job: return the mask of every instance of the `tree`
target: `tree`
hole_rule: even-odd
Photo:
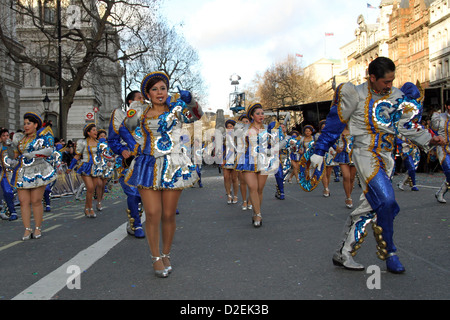
[[[88,73],[95,63],[101,60],[107,60],[115,63],[136,57],[147,51],[148,47],[142,36],[144,26],[154,21],[154,15],[159,1],[149,0],[21,0],[10,3],[16,13],[18,22],[32,27],[32,32],[29,36],[31,42],[24,42],[25,50],[20,51],[7,40],[13,38],[14,30],[7,30],[0,23],[0,40],[6,48],[7,54],[14,62],[27,65],[54,79],[59,83],[61,95],[60,108],[60,124],[66,124],[68,113],[77,91],[82,88],[83,81]],[[66,137],[66,131],[61,128],[60,137]],[[133,49],[127,51],[119,50],[125,46]]]
[[[276,109],[285,106],[297,105],[309,102],[316,101],[321,95],[318,84],[312,79],[304,75],[303,69],[295,56],[288,56],[286,60],[273,65],[261,75],[256,75],[257,90],[256,94],[259,98],[263,106],[268,109]]]
[[[178,92],[178,86],[185,90],[189,90],[195,95],[197,100],[201,103],[205,96],[204,82],[200,72],[200,65],[198,53],[187,41],[183,35],[177,31],[177,27],[170,27],[163,18],[156,23],[146,28],[144,41],[150,45],[148,51],[127,64],[127,71],[130,76],[130,85],[133,83],[140,83],[144,76],[150,72],[155,71],[163,71],[169,76],[170,82],[170,86],[169,91],[173,93]]]

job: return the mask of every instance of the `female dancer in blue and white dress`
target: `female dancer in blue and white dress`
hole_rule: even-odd
[[[335,154],[336,156],[336,151],[335,149],[336,145],[335,145],[331,147],[330,147],[329,151],[325,154],[324,161],[325,167],[325,171],[322,177],[322,183],[324,188],[323,195],[325,197],[330,197],[331,194],[329,188],[329,182],[330,184],[332,170],[333,170],[340,164],[337,164],[334,160]],[[319,137],[321,133],[322,129],[325,125],[326,124],[326,120],[322,120],[319,124],[319,131],[314,137],[315,142]]]
[[[287,144],[280,149],[279,156],[280,163],[279,168],[275,175],[276,185],[276,190],[275,197],[280,200],[285,200],[284,187],[284,182],[287,175],[290,170],[290,163],[288,147]],[[286,124],[280,124],[282,131],[285,136],[285,141],[289,141],[289,137],[286,134]]]
[[[101,203],[103,200],[104,195],[106,186],[108,182],[113,176],[114,171],[115,159],[114,155],[108,144],[106,130],[102,129],[97,131],[97,137],[98,141],[96,159],[95,157],[96,169],[99,174],[99,180],[100,186],[97,190],[98,212],[103,210]]]
[[[222,165],[223,171],[224,184],[226,192],[228,204],[234,204],[238,202],[238,198],[237,196],[239,189],[238,175],[235,169],[236,163],[236,149],[234,139],[234,128],[236,124],[236,121],[230,119],[225,122],[225,128],[226,130],[224,139],[223,156],[224,160]],[[233,195],[231,192],[231,186],[233,189]]]
[[[237,172],[239,181],[240,189],[243,201],[241,208],[245,211],[246,210],[252,210],[252,206],[250,197],[247,197],[247,185],[245,181],[243,173],[240,171],[235,171]],[[244,126],[248,126],[250,125],[250,121],[247,116],[247,114],[244,114],[239,117],[238,122],[239,120],[239,125]]]
[[[132,103],[125,119],[119,129],[121,136],[135,156],[125,177],[124,182],[139,189],[146,217],[145,230],[151,253],[155,275],[162,278],[167,277],[172,270],[169,256],[176,228],[176,212],[179,198],[183,189],[192,186],[198,179],[195,166],[187,155],[180,150],[180,142],[182,123],[190,123],[200,119],[204,113],[189,92],[180,90],[180,99],[174,103],[168,102],[169,94],[169,78],[164,72],[154,72],[147,75],[141,83],[141,92],[145,99],[150,101],[149,105],[144,105],[139,102]],[[132,133],[139,128],[143,133],[142,145],[137,142]],[[160,250],[160,227],[162,236],[162,254]]]
[[[405,167],[407,171],[403,178],[397,185],[400,190],[404,191],[404,187],[409,179],[411,183],[411,191],[420,191],[416,185],[416,171],[420,161],[420,149],[416,146],[408,139],[405,138],[400,135],[396,138],[399,153],[402,158]]]
[[[306,125],[303,129],[303,134],[300,140],[300,148],[299,152],[301,156],[310,148],[313,146],[314,142],[314,137],[313,135],[315,131],[313,127],[310,125]]]
[[[301,157],[302,157],[301,138],[302,138],[299,132],[295,130],[294,129],[291,133],[290,138],[288,142],[289,150],[289,156],[291,164],[291,171],[290,175],[288,179],[288,183],[291,183],[292,177],[296,177],[294,178],[297,179],[297,183],[299,182],[298,179],[299,170]]]
[[[195,165],[198,176],[198,184],[199,188],[203,188],[203,185],[201,179],[202,170],[203,158],[203,153],[204,149],[202,141],[198,139],[194,139],[192,147],[192,150],[194,158],[194,165]]]
[[[97,218],[93,206],[94,191],[97,190],[97,194],[101,193],[100,189],[101,187],[100,178],[102,174],[97,165],[97,150],[98,146],[97,133],[97,129],[94,123],[91,123],[84,126],[83,133],[85,139],[78,140],[76,146],[76,153],[68,169],[68,174],[73,169],[74,169],[80,159],[82,162],[77,171],[77,174],[81,176],[86,188],[86,196],[84,213],[87,218]],[[101,200],[98,199],[97,210],[101,211]]]
[[[343,181],[343,185],[344,191],[346,195],[345,203],[346,207],[350,209],[353,207],[353,203],[351,195],[353,190],[354,183],[356,175],[356,168],[352,161],[351,156],[352,152],[353,138],[350,134],[347,126],[342,133],[337,143],[336,154],[334,158],[334,161],[339,164],[342,173]]]
[[[450,188],[450,99],[445,102],[445,108],[444,113],[434,112],[431,121],[432,125],[432,129],[438,132],[439,136],[444,137],[445,145],[436,147],[437,157],[440,163],[446,178],[445,179],[435,196],[438,202],[442,203],[446,203],[444,196]]]
[[[52,131],[50,127],[46,127],[42,128],[42,119],[36,114],[32,112],[27,112],[24,116],[24,134],[15,134],[13,140],[14,153],[18,163],[14,170],[11,182],[17,189],[20,205],[22,218],[25,230],[22,240],[28,240],[32,238],[38,239],[42,235],[41,230],[43,219],[43,210],[42,199],[45,191],[46,185],[56,180],[57,176],[55,169],[48,160],[54,149],[54,139]],[[31,208],[33,212],[35,223],[35,228],[34,233],[31,227]]]
[[[248,118],[251,119],[251,124],[243,138],[238,143],[238,150],[236,170],[243,172],[245,180],[250,190],[250,196],[253,207],[253,212],[252,223],[255,228],[262,227],[262,219],[261,210],[264,187],[269,174],[275,174],[279,167],[279,156],[278,152],[284,140],[281,127],[275,123],[271,123],[267,128],[264,124],[264,112],[261,104],[253,104],[248,110]],[[243,143],[245,139],[245,148],[241,151],[239,145]]]
[[[10,182],[12,171],[12,167],[7,163],[10,162],[14,163],[15,161],[11,160],[14,158],[14,151],[12,147],[12,143],[8,129],[2,128],[4,129],[0,129],[0,186],[3,190],[4,202],[4,206],[0,212],[1,219],[6,220],[13,221],[18,219],[14,204],[14,189]],[[9,211],[10,215],[5,214]],[[8,162],[6,161],[9,158]]]

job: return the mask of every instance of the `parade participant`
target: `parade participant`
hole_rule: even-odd
[[[179,198],[183,189],[191,186],[198,178],[195,168],[190,158],[179,149],[182,123],[190,123],[200,119],[204,114],[190,92],[180,89],[180,99],[172,104],[169,99],[169,78],[164,72],[153,72],[144,77],[141,86],[141,92],[145,99],[149,100],[150,104],[143,105],[138,102],[133,103],[127,113],[127,117],[120,127],[119,132],[129,148],[135,156],[125,177],[125,183],[137,188],[141,196],[146,217],[145,230],[152,258],[155,275],[163,278],[167,277],[172,270],[170,259],[170,253],[176,228],[176,211]],[[139,127],[143,135],[142,144],[136,141],[132,133]],[[160,250],[160,228],[162,232],[162,254]]]
[[[236,124],[236,121],[230,119],[225,122],[225,126],[226,130],[224,140],[223,152],[224,158],[222,166],[223,170],[224,185],[225,187],[227,198],[227,204],[234,204],[238,202],[238,198],[237,195],[239,191],[239,187],[238,176],[237,171],[235,171],[236,161],[236,148],[234,140],[234,128]],[[231,192],[231,187],[233,187],[233,195]]]
[[[64,152],[62,152],[62,160],[64,164],[68,167],[70,164],[75,154],[73,141],[69,140],[65,148],[64,147]]]
[[[284,181],[290,166],[289,152],[288,151],[287,146],[280,149],[279,158],[280,163],[279,164],[279,169],[275,175],[276,185],[276,190],[275,197],[280,200],[285,200],[284,187]],[[287,141],[289,138],[286,134],[286,125],[281,123],[281,129]]]
[[[56,173],[55,168],[51,165],[47,159],[53,153],[54,147],[54,137],[50,126],[42,127],[42,120],[40,116],[32,112],[28,112],[24,114],[24,134],[15,133],[13,143],[15,157],[18,161],[18,165],[15,167],[11,182],[17,189],[25,232],[22,238],[23,242],[32,238],[39,239],[42,235],[43,209],[42,201],[46,185],[53,182],[56,178]],[[34,233],[31,227],[31,208],[33,212],[35,223],[35,228]]]
[[[353,138],[350,134],[347,126],[342,133],[337,143],[336,154],[334,158],[334,161],[339,164],[342,174],[343,182],[343,186],[346,197],[345,202],[346,207],[350,209],[353,208],[353,203],[351,195],[353,190],[356,173],[356,168],[352,160],[351,156],[352,152]]]
[[[331,194],[329,188],[329,184],[331,180],[331,176],[332,170],[338,166],[338,164],[334,161],[334,157],[336,154],[336,150],[335,152],[336,145],[333,145],[326,154],[324,158],[325,162],[325,168],[324,173],[322,177],[322,183],[324,188],[323,195],[325,197],[330,197]],[[326,123],[326,120],[322,120],[319,124],[319,132],[313,137],[316,142],[320,135],[322,130]]]
[[[405,138],[397,137],[396,143],[397,143],[399,153],[402,159],[407,172],[404,177],[397,185],[400,190],[404,191],[404,187],[408,181],[411,181],[411,191],[420,191],[416,185],[416,171],[420,161],[420,149],[415,146],[410,140]]]
[[[113,153],[109,147],[107,140],[107,133],[105,129],[101,129],[97,131],[97,138],[98,142],[96,158],[95,162],[96,164],[96,170],[99,174],[100,187],[98,188],[97,199],[98,203],[97,208],[98,212],[103,210],[101,203],[103,200],[104,194],[106,191],[108,181],[112,178],[114,170],[114,166],[115,160],[113,156]]]
[[[97,134],[97,129],[95,123],[88,123],[83,130],[83,134],[85,138],[77,141],[76,146],[76,153],[66,173],[70,173],[81,159],[81,164],[77,170],[77,174],[80,175],[84,183],[86,190],[85,208],[84,211],[85,217],[90,218],[96,218],[96,214],[93,208],[93,199],[95,190],[100,195],[101,182],[100,184],[101,171],[96,170],[96,158],[98,145]],[[97,202],[97,211],[101,206],[101,200]]]
[[[51,156],[50,159],[52,166],[56,169],[57,175],[57,179],[51,183],[46,186],[44,193],[44,203],[45,207],[44,211],[47,212],[51,212],[51,196],[53,187],[55,186],[58,181],[59,176],[61,173],[62,152],[64,152],[65,146],[64,146],[60,143],[56,143],[55,146],[54,151]]]
[[[291,172],[288,180],[289,184],[294,176],[297,181],[297,183],[299,182],[298,177],[299,172],[300,162],[302,155],[301,141],[302,137],[298,131],[294,130],[291,133],[291,134],[290,138],[288,142],[289,148],[289,154],[291,165]]]
[[[436,131],[443,138],[445,142],[445,146],[438,146],[436,150],[439,161],[445,175],[446,179],[443,183],[438,191],[435,195],[438,202],[442,203],[446,203],[444,196],[447,193],[450,186],[450,136],[449,132],[450,126],[450,100],[447,100],[445,104],[445,113],[435,112],[433,113],[431,121],[432,129]]]
[[[421,104],[405,95],[402,91],[392,86],[395,78],[395,65],[389,58],[379,57],[370,63],[368,72],[369,76],[367,82],[357,86],[348,83],[338,86],[333,101],[333,105],[327,118],[325,127],[315,146],[315,153],[311,158],[310,169],[321,167],[325,154],[347,126],[354,139],[352,158],[361,181],[364,196],[362,204],[352,212],[348,219],[341,245],[333,257],[333,264],[353,270],[363,270],[364,266],[354,261],[353,257],[362,242],[366,232],[367,225],[372,222],[377,244],[377,254],[379,258],[386,261],[387,271],[394,273],[403,273],[405,269],[398,258],[393,240],[394,226],[394,219],[400,210],[395,198],[395,194],[390,179],[394,164],[392,154],[395,136],[399,133],[413,141],[427,151],[431,145],[439,144],[443,142],[442,138],[434,137],[426,130],[419,128],[412,128],[412,121],[420,112]]]
[[[194,162],[198,176],[198,184],[199,188],[203,188],[202,182],[201,179],[202,170],[203,156],[204,147],[200,140],[198,139],[194,139],[192,149],[194,153]]]
[[[251,201],[249,197],[247,197],[247,191],[248,187],[245,181],[244,177],[243,172],[237,170],[238,176],[240,189],[243,201],[241,208],[245,211],[246,210],[252,210],[252,206]],[[247,128],[250,124],[250,121],[247,116],[248,115],[244,114],[240,116],[238,120],[240,125],[247,126]]]
[[[0,185],[3,191],[5,206],[0,214],[2,219],[12,221],[17,219],[17,215],[14,204],[14,190],[10,183],[11,173],[12,169],[8,163],[6,163],[6,159],[14,159],[14,151],[12,147],[9,133],[8,129],[4,128],[0,130],[0,143],[1,147],[0,152]],[[9,213],[9,216],[6,214]]]
[[[127,146],[122,144],[122,142],[119,131],[121,125],[127,115],[120,107],[112,112],[109,128],[108,143],[113,152],[119,156],[119,159],[115,162],[118,163],[117,170],[119,177],[119,182],[127,198],[127,216],[128,220],[126,229],[128,234],[140,239],[145,238],[145,233],[142,226],[140,205],[141,203],[141,198],[137,188],[127,185],[124,180],[131,162],[134,158]],[[143,97],[140,91],[132,91],[127,95],[126,102],[127,108],[129,108],[130,104],[136,101],[143,103]],[[142,138],[142,132],[139,126],[133,133],[135,140],[138,141]]]
[[[299,152],[301,156],[309,149],[314,145],[314,137],[313,135],[315,131],[313,127],[310,125],[306,125],[303,129],[303,134],[300,139],[300,148]]]
[[[237,162],[236,170],[243,172],[245,180],[250,190],[250,196],[253,207],[252,225],[256,228],[262,227],[262,218],[261,211],[263,195],[263,191],[269,174],[274,174],[279,167],[279,157],[278,153],[280,146],[285,141],[281,131],[281,126],[277,127],[277,123],[271,123],[267,128],[264,124],[264,111],[261,104],[257,103],[249,107],[247,114],[248,118],[251,120],[251,124],[246,133],[242,138],[246,141],[242,144],[246,146],[242,151],[238,146]],[[238,145],[240,144],[238,139]]]

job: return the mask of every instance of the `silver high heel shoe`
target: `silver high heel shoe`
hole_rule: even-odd
[[[30,234],[26,236],[24,236],[22,237],[22,241],[26,241],[31,239],[33,235],[32,231],[34,231],[30,228],[25,228],[25,230],[30,232]]]
[[[159,278],[167,278],[169,274],[168,273],[168,272],[165,267],[163,270],[156,270],[154,269],[155,276]],[[154,257],[152,256],[151,258],[154,265],[157,261],[158,261],[162,259],[161,257]]]
[[[93,208],[86,208],[85,211],[85,217],[90,218],[96,218],[96,216],[95,212]],[[91,212],[90,214],[88,213]]]
[[[102,211],[103,209],[102,204],[101,206],[101,202],[98,202],[96,207],[97,211]]]
[[[345,201],[346,206],[348,209],[352,209],[353,207],[353,205],[352,198],[347,198]]]
[[[36,239],[40,239],[42,236],[41,227],[35,227],[36,230],[40,231],[40,234],[36,235],[36,233],[33,234],[33,238]]]
[[[165,264],[163,265],[165,266],[165,270],[166,270],[169,275],[173,270],[172,266],[170,265],[166,267]],[[169,264],[170,262],[170,254],[171,253],[167,254],[162,253],[161,256],[161,258],[165,258],[169,260]],[[163,262],[164,263],[164,260]]]
[[[252,223],[255,228],[258,228],[262,226],[262,219],[261,213],[257,214],[254,214],[252,218]],[[261,218],[261,220],[257,221],[254,220],[255,217],[257,217]]]

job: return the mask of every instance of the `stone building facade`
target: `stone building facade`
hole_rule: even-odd
[[[81,88],[77,91],[72,105],[69,111],[67,123],[62,124],[65,129],[67,139],[77,140],[83,137],[82,130],[86,123],[95,122],[98,128],[108,128],[110,117],[113,110],[123,104],[121,82],[123,71],[120,64],[104,59],[98,59],[91,63],[89,70],[82,82]],[[21,84],[20,95],[20,113],[21,117],[25,112],[32,111],[40,113],[42,117],[52,121],[55,135],[59,134],[59,116],[60,112],[58,82],[37,69],[25,64],[20,68],[20,80]],[[18,42],[24,45],[26,51],[30,55],[39,50],[44,42],[40,38],[40,34],[29,17],[25,17],[18,14],[15,30]],[[81,59],[83,55],[83,47],[77,47],[76,43],[63,40],[61,42],[63,60],[66,55],[77,55]],[[45,19],[55,20],[57,16],[55,1],[47,1],[42,8],[36,8]],[[95,26],[87,15],[81,12],[78,29],[88,35]],[[63,29],[67,31],[66,24],[67,10],[69,5],[77,5],[77,0],[62,1],[61,12]],[[55,41],[49,51],[49,61],[57,65],[59,60],[57,43]],[[117,49],[110,41],[108,48],[108,52],[113,58],[117,56]],[[43,101],[46,96],[51,100],[49,110],[45,110]],[[63,78],[69,78],[70,74],[63,74]],[[111,32],[111,37],[118,36]]]
[[[389,42],[390,57],[397,66],[395,86],[400,86],[408,81],[415,83],[419,80],[425,88],[429,86],[430,82],[429,73],[429,58],[428,29],[430,21],[429,9],[432,1],[428,0],[400,0],[402,1],[395,1],[390,21],[390,37]]]
[[[17,131],[21,126],[22,122],[19,111],[20,107],[20,91],[21,87],[20,76],[20,65],[16,64],[7,54],[6,49],[0,40],[0,126],[8,129],[11,131]],[[15,27],[16,23],[15,16],[12,11],[11,2],[7,0],[0,0],[0,23],[8,42],[12,45],[21,50],[23,49],[22,45],[15,40]]]
[[[430,90],[434,91],[436,98],[429,102],[435,104],[442,104],[450,98],[450,22],[450,0],[437,0],[432,3],[430,7],[429,43],[430,67]]]

